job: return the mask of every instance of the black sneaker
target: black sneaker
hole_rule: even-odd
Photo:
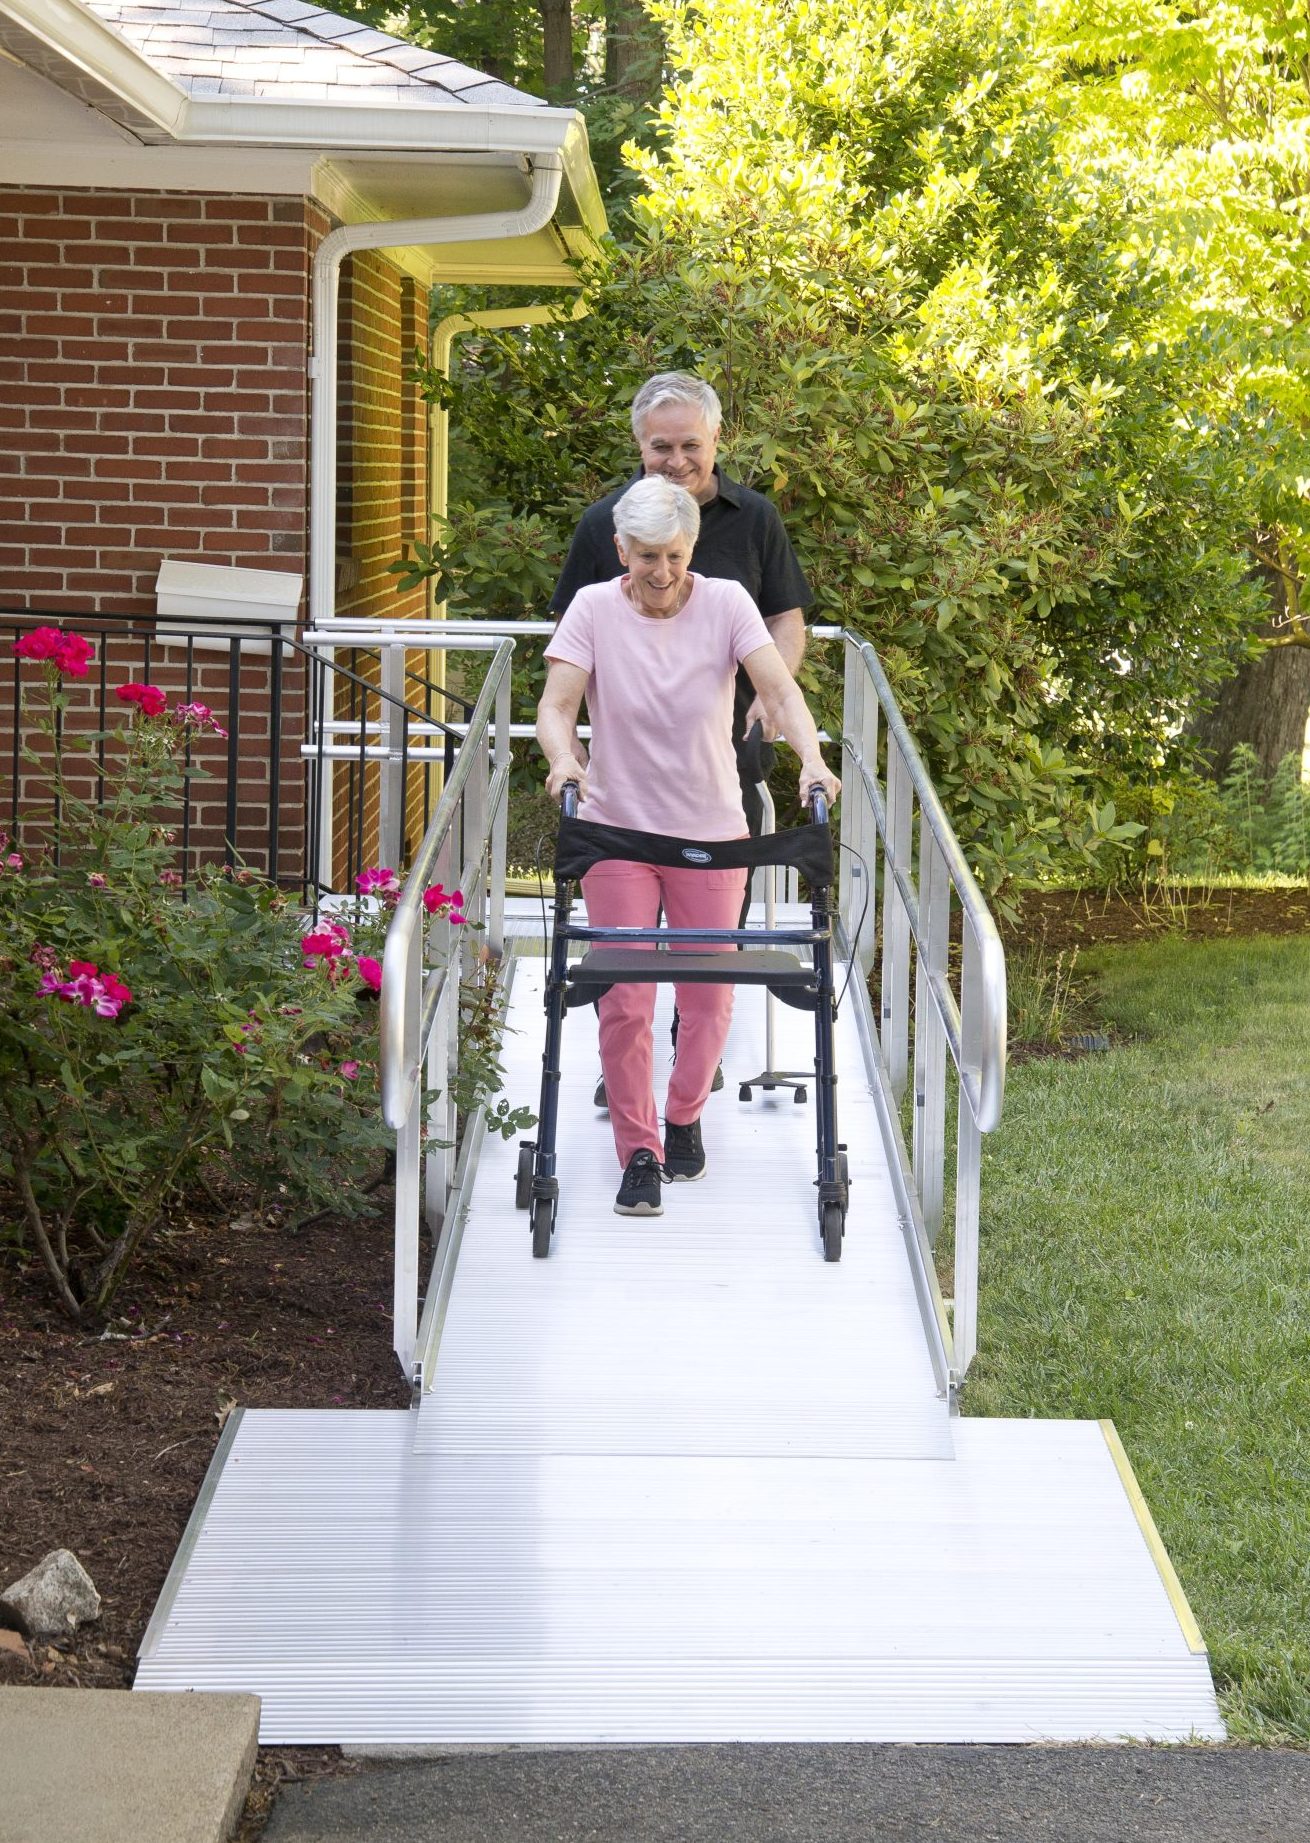
[[[663,1173],[656,1155],[646,1147],[633,1154],[626,1166],[614,1206],[614,1213],[631,1216],[659,1216],[664,1212],[660,1193]]]
[[[683,1125],[677,1125],[667,1121],[664,1147],[666,1172],[670,1181],[694,1181],[703,1177],[706,1169],[706,1160],[702,1142],[700,1124],[699,1120]]]

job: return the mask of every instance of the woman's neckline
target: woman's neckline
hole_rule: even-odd
[[[654,623],[663,623],[673,620],[686,611],[694,594],[698,578],[695,572],[688,570],[685,577],[686,592],[678,606],[665,615],[648,613],[638,606],[631,592],[631,576],[626,571],[619,577],[619,591],[625,604],[638,619]]]

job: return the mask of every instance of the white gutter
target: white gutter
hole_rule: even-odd
[[[514,239],[529,236],[549,224],[559,198],[564,168],[560,154],[541,155],[534,164],[530,200],[519,212],[472,214],[340,226],[323,239],[314,258],[312,285],[312,352],[309,362],[311,401],[309,612],[311,627],[321,627],[335,617],[335,583],[338,315],[340,266],[346,256],[358,250]]]

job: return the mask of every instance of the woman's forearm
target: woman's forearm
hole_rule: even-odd
[[[814,762],[822,759],[817,729],[799,686],[792,680],[773,704],[770,713],[776,727],[789,743],[802,762]]]

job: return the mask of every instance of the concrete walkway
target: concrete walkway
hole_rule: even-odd
[[[462,1754],[406,1765],[373,1765],[360,1776],[283,1789],[265,1832],[265,1843],[947,1843],[1227,1843],[1287,1843],[1310,1836],[1310,1753],[1219,1748],[889,1747],[843,1746],[746,1746]]]
[[[0,1843],[224,1843],[243,1808],[256,1757],[259,1703],[252,1695],[128,1694],[118,1690],[0,1688]]]

